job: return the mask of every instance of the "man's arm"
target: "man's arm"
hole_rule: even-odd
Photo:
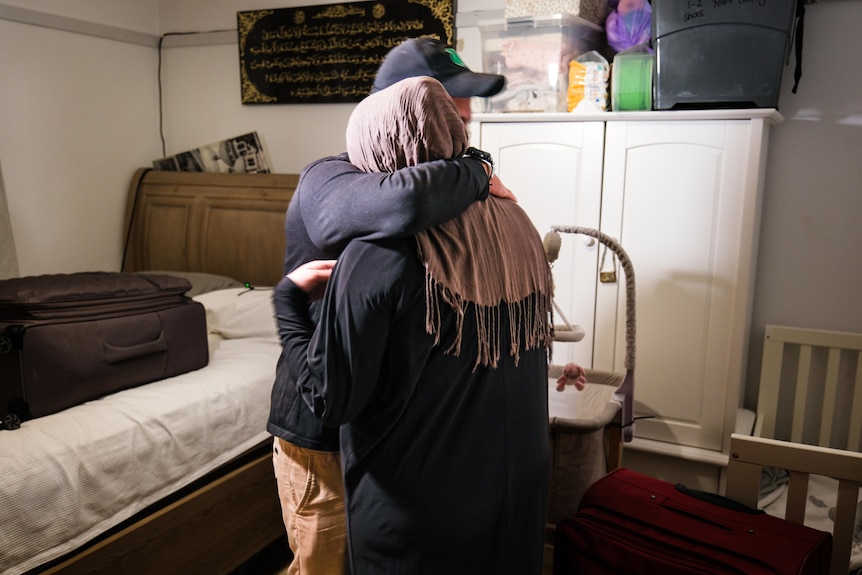
[[[389,173],[367,173],[356,168],[344,154],[317,161],[304,169],[300,183],[302,190],[302,216],[311,239],[318,248],[328,252],[336,252],[352,238],[375,239],[413,234],[448,220],[464,211],[473,201],[485,199],[489,192],[488,175],[482,163],[470,158],[431,161]]]

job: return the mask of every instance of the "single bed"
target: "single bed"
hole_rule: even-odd
[[[194,297],[206,307],[210,363],[200,370],[123,391],[37,419],[24,422],[19,430],[0,432],[0,507],[4,523],[0,535],[0,575],[73,574],[229,573],[284,535],[271,461],[270,439],[265,429],[275,365],[281,349],[276,333],[270,289],[280,278],[284,248],[283,217],[299,177],[287,174],[224,174],[160,172],[142,168],[135,173],[129,191],[122,272],[156,271],[181,275],[190,280]]]
[[[760,508],[770,514],[803,523],[810,527],[833,533],[836,551],[831,573],[862,573],[862,445],[862,334],[772,325],[766,327],[753,437],[733,435],[727,481],[727,496]]]

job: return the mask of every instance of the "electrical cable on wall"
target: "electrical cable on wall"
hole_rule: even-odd
[[[189,35],[204,34],[222,32],[234,32],[237,30],[231,29],[217,30],[206,32],[175,32],[167,33],[159,37],[158,48],[157,82],[159,109],[159,131],[162,149],[162,157],[166,156],[166,146],[164,134],[163,117],[163,108],[162,71],[162,47],[165,37],[173,35]],[[124,246],[120,269],[124,271],[129,244],[131,236],[131,226],[126,231]],[[136,186],[134,198],[132,200],[132,217],[137,207],[137,199],[141,181],[139,180]],[[142,180],[143,174],[140,175]]]

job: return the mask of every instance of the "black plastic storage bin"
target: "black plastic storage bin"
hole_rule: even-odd
[[[654,76],[655,96],[655,109],[664,110],[672,109],[777,107],[782,74],[791,41],[791,33],[796,7],[796,0],[652,0],[652,33],[656,55]]]

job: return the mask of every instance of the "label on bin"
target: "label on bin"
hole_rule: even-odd
[[[744,24],[768,27],[783,30],[789,33],[795,11],[795,3],[787,0],[685,0],[681,2],[655,1],[652,7],[655,37],[696,26],[712,24]]]

